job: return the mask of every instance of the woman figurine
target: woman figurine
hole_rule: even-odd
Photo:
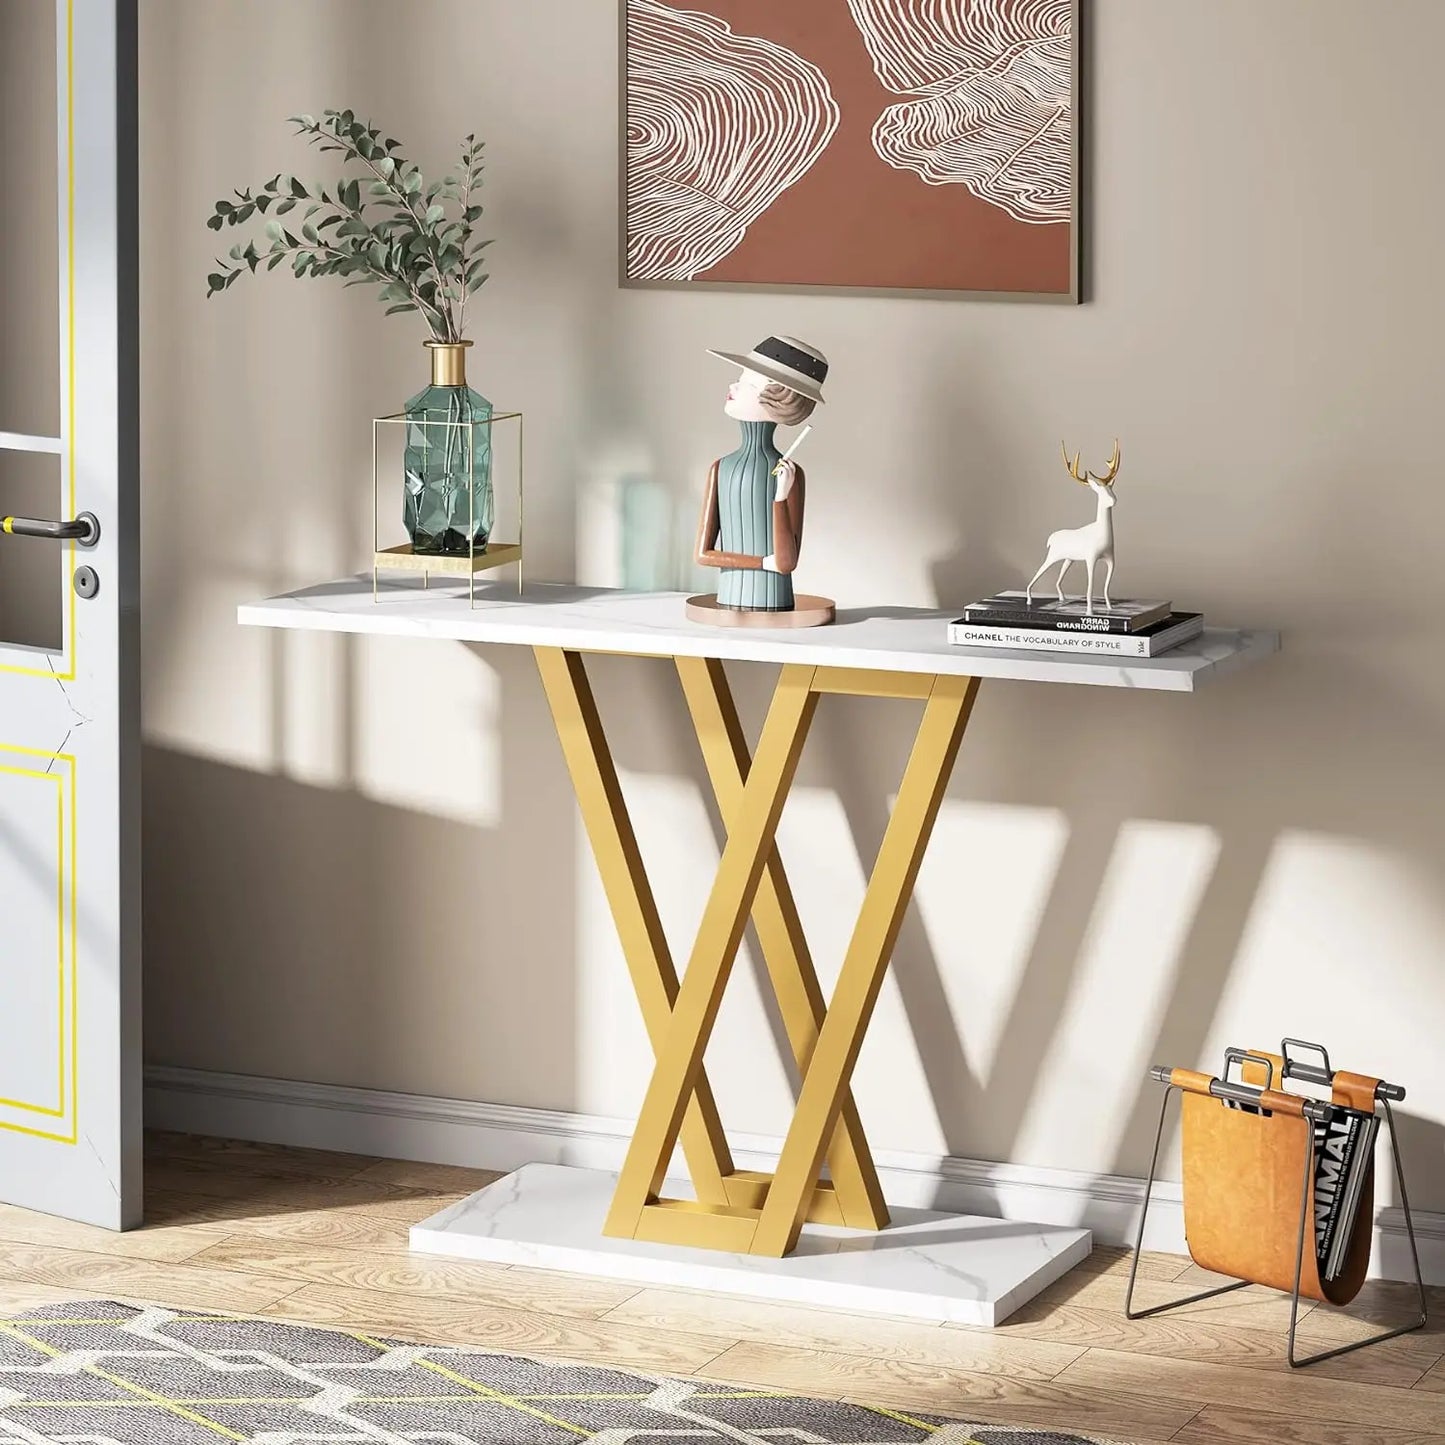
[[[689,616],[718,625],[815,626],[832,620],[832,604],[817,598],[795,599],[792,582],[801,547],[806,476],[791,460],[784,461],[774,441],[776,427],[801,425],[823,399],[821,387],[829,369],[826,359],[818,350],[790,337],[769,336],[746,355],[709,352],[742,368],[740,377],[728,390],[725,413],[740,423],[743,438],[738,449],[715,462],[710,469],[699,528],[696,561],[720,569],[716,598],[695,598],[689,602]]]

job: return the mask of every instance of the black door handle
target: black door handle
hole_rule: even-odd
[[[73,521],[56,521],[7,516],[0,523],[0,531],[7,535],[58,540],[73,540],[83,547],[93,547],[101,536],[100,524],[93,513],[81,512]]]

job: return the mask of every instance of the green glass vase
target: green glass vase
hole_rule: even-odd
[[[432,383],[405,404],[404,525],[416,555],[464,556],[486,549],[493,523],[493,508],[491,428],[492,404],[465,383],[465,350],[473,344],[468,341],[451,343],[427,342],[432,364]]]

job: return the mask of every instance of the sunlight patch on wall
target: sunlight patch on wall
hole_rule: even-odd
[[[1445,1017],[1445,974],[1438,949],[1445,922],[1438,881],[1413,865],[1413,860],[1383,845],[1300,830],[1285,830],[1276,839],[1234,969],[1222,996],[1210,1044],[1215,1053],[1228,1042],[1276,1044],[1284,1034],[1324,1042],[1336,1066],[1392,1078],[1409,1088],[1408,1114],[1445,1092],[1445,1051],[1440,1048],[1440,1020]],[[1445,1157],[1438,1152],[1423,1168],[1445,1178]]]
[[[488,828],[500,826],[504,804],[501,690],[496,672],[483,657],[467,657],[462,648],[419,644],[407,638],[374,637],[363,640],[355,652],[354,710],[355,787],[370,798],[410,810]]]

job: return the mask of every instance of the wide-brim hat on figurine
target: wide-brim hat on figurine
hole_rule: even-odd
[[[786,336],[768,336],[746,354],[735,354],[709,349],[708,354],[760,374],[819,404],[823,403],[822,385],[828,373],[827,358],[815,348],[795,338]]]

